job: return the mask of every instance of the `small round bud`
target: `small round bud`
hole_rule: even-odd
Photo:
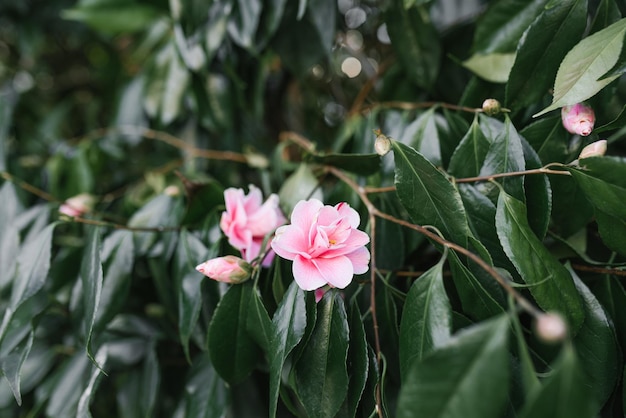
[[[565,129],[572,134],[577,134],[583,136],[589,136],[593,130],[595,122],[595,114],[592,108],[581,103],[577,103],[570,106],[564,106],[561,110],[562,122]]]
[[[180,190],[178,186],[174,185],[170,185],[165,188],[164,193],[165,194],[168,196],[173,197],[180,195]]]
[[[244,260],[235,256],[230,255],[207,260],[207,261],[196,266],[196,270],[208,277],[214,280],[226,283],[235,284],[243,283],[250,278],[252,271],[252,266]]]
[[[68,199],[60,206],[59,210],[60,214],[65,215],[71,217],[79,217],[87,213],[91,212],[94,206],[95,202],[95,197],[87,193],[83,193],[76,196],[72,197]]]
[[[547,343],[556,343],[564,340],[567,336],[567,327],[563,318],[558,313],[546,313],[541,315],[536,319],[535,326],[535,330],[538,338]]]
[[[376,138],[374,146],[377,154],[381,156],[383,156],[387,154],[391,149],[391,140],[386,136],[380,133],[378,133]]]
[[[482,108],[483,112],[488,115],[491,116],[498,114],[501,110],[501,105],[499,101],[495,99],[490,98],[483,101]]]
[[[606,153],[607,147],[607,140],[599,140],[588,145],[584,147],[579,156],[579,159],[587,158],[592,157],[598,157],[602,156]]]

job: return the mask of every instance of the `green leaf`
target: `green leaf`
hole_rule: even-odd
[[[334,166],[353,173],[361,175],[370,175],[380,171],[380,156],[377,154],[329,154],[325,155],[314,155],[310,157],[310,160],[315,163]]]
[[[618,75],[601,79],[616,63],[623,45],[626,28],[626,17],[608,27],[585,38],[569,51],[559,68],[554,85],[554,95],[552,104],[533,116],[536,117],[564,106],[574,104],[588,99],[593,96],[614,80]]]
[[[459,193],[442,172],[415,150],[397,141],[393,141],[395,168],[395,183],[398,196],[414,222],[421,225],[431,225],[439,229],[444,237],[466,247],[467,237],[471,235],[464,208]]]
[[[498,284],[494,283],[494,279],[491,276],[486,278],[481,275],[476,275],[466,266],[461,261],[456,253],[452,252],[449,255],[450,266],[452,273],[452,277],[463,308],[463,312],[473,319],[478,320],[489,318],[504,312],[504,308],[498,303],[497,298],[498,295],[494,296],[494,288],[500,290]]]
[[[54,372],[55,373],[41,386],[52,385],[51,391],[45,412],[47,416],[56,417],[71,417],[76,416],[77,406],[83,389],[87,385],[90,374],[90,370],[95,367],[82,352],[77,352]]]
[[[89,410],[89,404],[94,393],[95,393],[97,385],[103,373],[100,368],[93,366],[88,382],[81,395],[77,407],[76,418],[91,418],[92,416]],[[106,345],[99,349],[95,357],[94,362],[98,365],[104,365],[108,356],[107,346]]]
[[[91,227],[87,239],[87,246],[84,253],[80,271],[80,280],[82,284],[84,317],[83,320],[83,325],[86,339],[85,343],[87,355],[95,362],[92,352],[91,341],[98,308],[100,302],[103,280],[103,272],[101,260],[101,248],[100,227]]]
[[[564,315],[574,333],[579,329],[584,320],[584,315],[582,301],[575,287],[571,276],[567,270],[550,252],[537,237],[528,224],[525,205],[521,202],[502,191],[499,197],[496,216],[496,225],[499,238],[505,252],[525,282],[530,285],[529,290],[540,307],[547,311],[555,310]]]
[[[478,118],[475,117],[472,124],[452,155],[448,169],[450,174],[458,178],[478,176],[490,146],[491,142],[483,133],[478,122]]]
[[[528,142],[537,153],[542,163],[557,162],[566,163],[569,159],[569,152],[567,144],[568,133],[563,129],[560,115],[554,115],[554,116],[543,118],[535,121],[527,125],[519,132]]]
[[[619,370],[615,367],[621,360],[613,322],[595,296],[577,276],[572,267],[568,266],[576,287],[582,298],[585,317],[583,324],[573,340],[573,345],[580,358],[580,364],[587,377],[587,400],[596,405],[604,405],[615,389],[619,375]],[[593,398],[588,395],[593,393]]]
[[[349,381],[346,366],[348,347],[348,329],[347,318],[342,297],[336,290],[329,290],[318,304],[318,313],[315,328],[294,368],[296,391],[301,402],[308,415],[313,418],[332,417],[337,413],[346,396]]]
[[[276,415],[278,396],[281,382],[282,371],[285,360],[289,354],[300,341],[304,334],[307,322],[305,296],[305,292],[297,286],[294,280],[287,290],[276,311],[272,320],[273,328],[273,334],[270,344],[269,356],[270,376],[270,401],[269,414],[270,418],[274,418]]]
[[[511,315],[511,320],[517,344],[517,357],[519,360],[519,364],[522,386],[526,395],[537,390],[541,387],[529,350],[529,348],[523,334],[522,327],[518,315]]]
[[[442,162],[439,133],[437,125],[437,119],[442,117],[435,113],[435,108],[433,107],[420,115],[416,120],[406,127],[404,134],[406,137],[407,131],[410,135],[407,143],[435,165],[440,166]]]
[[[425,9],[419,6],[406,9],[403,4],[402,0],[394,0],[390,5],[384,15],[388,33],[399,60],[408,78],[422,88],[430,90],[438,75],[442,53],[438,35]]]
[[[499,53],[495,52],[490,54],[477,53],[473,55],[461,64],[478,76],[490,82],[497,83],[506,83],[508,80],[510,72],[514,64],[516,57],[515,53]]]
[[[552,196],[549,179],[547,175],[542,174],[540,175],[532,175],[524,177],[524,185],[529,224],[537,236],[542,239],[546,236],[549,224],[552,206]],[[539,169],[542,165],[537,154],[523,137],[521,139],[525,163],[526,170]]]
[[[23,364],[28,357],[32,347],[34,336],[34,330],[31,326],[31,329],[27,336],[8,353],[2,353],[0,360],[0,370],[6,379],[18,405],[22,406],[21,387],[21,383],[20,385]]]
[[[568,167],[568,170],[591,204],[593,206],[602,239],[609,248],[622,254],[626,254],[626,235],[622,235],[626,230],[626,208],[623,204],[626,199],[626,183],[624,179],[626,174],[626,160],[618,157],[594,157],[581,160],[582,168]]]
[[[116,314],[120,312],[125,304],[132,280],[131,274],[133,269],[134,259],[134,250],[132,233],[128,231],[115,231],[103,240],[101,257],[103,261],[104,278],[100,298],[100,304],[96,312],[95,327],[100,329],[111,320]]]
[[[596,407],[588,395],[589,390],[585,376],[582,371],[574,349],[569,345],[565,345],[561,354],[553,368],[553,372],[543,383],[540,389],[530,395],[522,410],[518,415],[521,418],[591,418],[597,415],[594,411]]]
[[[587,0],[552,0],[526,31],[518,46],[515,62],[511,70],[506,88],[506,105],[516,110],[540,100],[552,87],[559,65],[566,54],[580,39],[586,26],[587,8]]]
[[[504,128],[491,144],[480,172],[480,176],[487,176],[500,173],[516,172],[525,170],[525,165],[524,154],[521,139],[508,116],[505,119]],[[519,200],[525,201],[525,197],[522,176],[513,176],[504,178],[499,180],[505,191]],[[497,190],[497,186],[492,184],[482,186],[487,193]]]
[[[236,0],[234,3],[235,6],[229,20],[227,27],[229,35],[234,42],[243,48],[248,50],[252,50],[254,46],[254,36],[257,30],[261,14],[263,10],[263,6],[260,0]]]
[[[406,381],[401,388],[398,400],[397,418],[420,417],[436,418],[451,417],[478,418],[496,418],[502,415],[508,394],[509,380],[509,359],[507,347],[507,338],[509,330],[508,316],[503,315],[498,318],[483,322],[464,330],[456,335],[444,346],[436,350],[412,366],[407,375]]]
[[[15,222],[18,216],[23,210],[16,193],[13,183],[6,181],[0,189],[0,201],[4,203],[0,207],[0,265],[4,267],[0,271],[0,289],[4,289],[9,284],[13,278],[17,267],[17,258],[20,248],[20,239],[19,230]]]
[[[486,13],[481,18],[476,27],[474,37],[473,48],[474,52],[485,54],[496,53],[507,53],[516,51],[518,43],[523,34],[539,14],[543,11],[544,7],[548,0],[501,0],[488,8]]]
[[[452,308],[444,287],[443,278],[443,265],[446,258],[442,258],[442,260],[418,278],[413,284],[406,297],[400,325],[400,370],[404,373],[403,380],[406,381],[406,375],[411,369],[412,364],[420,360],[429,353],[448,341],[452,333]]]
[[[350,378],[346,400],[346,406],[349,416],[354,417],[355,415],[366,385],[369,371],[369,365],[368,346],[363,322],[356,300],[351,304],[348,316],[349,330],[348,370]]]
[[[5,83],[0,89],[0,172],[5,171],[6,169],[7,147],[6,142],[13,115],[14,108],[17,102],[18,95],[14,89],[12,83]]]
[[[240,382],[250,374],[256,364],[258,357],[258,348],[247,331],[246,324],[252,291],[253,282],[247,282],[239,285],[232,285],[221,299],[214,312],[208,331],[208,345],[210,357],[215,369],[223,379],[232,384]]]
[[[195,266],[207,260],[216,256],[214,251],[210,252],[199,239],[184,229],[179,238],[176,256],[176,289],[178,296],[178,329],[183,349],[188,360],[190,363],[189,344],[189,340],[195,328],[199,317],[203,299],[201,286],[204,279],[203,275],[196,271]]]
[[[270,352],[270,346],[273,335],[273,324],[264,305],[260,294],[257,288],[255,286],[251,298],[251,305],[247,315],[249,315],[246,323],[247,331],[255,341],[263,350],[266,354]]]
[[[209,360],[208,356],[201,354],[194,361],[192,365],[189,369],[189,375],[185,383],[183,393],[173,418],[201,417],[208,418],[220,418],[224,416],[224,412],[228,407],[229,396],[229,391],[225,384],[214,370],[213,366]]]
[[[106,3],[81,4],[77,7],[70,9],[64,10],[61,15],[64,19],[80,21],[99,31],[110,34],[134,32],[141,30],[153,23],[158,14],[157,10],[152,7],[145,4],[139,4],[131,2],[104,2]]]
[[[312,198],[323,200],[322,192],[319,188],[320,184],[316,176],[314,175],[310,166],[306,164],[300,164],[297,170],[288,178],[284,182],[278,193],[281,206],[285,214],[290,214],[297,203],[302,200],[306,200]]]
[[[132,227],[155,228],[176,226],[182,217],[182,209],[178,200],[165,194],[162,194],[155,197],[134,213],[127,224]],[[170,232],[159,234],[155,232],[153,233],[134,233],[134,245],[138,256],[144,255],[150,251],[152,247],[161,237],[175,234],[174,232]]]

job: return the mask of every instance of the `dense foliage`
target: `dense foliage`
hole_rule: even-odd
[[[0,369],[0,417],[290,417],[616,417],[625,415],[626,257],[625,63],[626,5],[620,0],[31,0],[0,3]]]

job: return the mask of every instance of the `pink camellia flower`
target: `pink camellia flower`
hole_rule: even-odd
[[[214,280],[227,283],[236,284],[246,281],[251,276],[251,267],[247,262],[240,258],[235,256],[229,255],[208,260],[200,265],[196,266],[196,270],[208,277]]]
[[[293,271],[294,279],[301,288],[308,291],[317,289],[327,284],[333,287],[344,289],[352,281],[353,275],[365,273],[368,269],[370,254],[365,246],[369,241],[369,235],[357,229],[360,222],[359,214],[346,203],[340,203],[335,206],[325,205],[317,199],[310,200],[298,202],[294,208],[291,217],[291,224],[279,227],[271,244],[273,250],[281,257],[293,261]]]
[[[581,103],[576,103],[578,104],[563,107],[561,112],[563,125],[567,131],[573,134],[577,134],[583,136],[588,136],[593,130],[595,122],[595,115],[593,109]]]
[[[229,188],[224,191],[226,210],[222,215],[220,222],[220,227],[227,237],[230,244],[242,253],[242,257],[249,263],[260,255],[262,244],[266,236],[285,223],[286,221],[278,205],[278,196],[273,194],[263,203],[261,191],[250,184],[249,194],[245,195],[242,189]],[[274,254],[270,251],[263,261],[264,266],[270,265]]]
[[[94,197],[91,195],[86,193],[82,193],[66,200],[59,208],[59,212],[64,215],[72,217],[77,217],[81,216],[86,213],[90,212],[93,208],[94,202]]]

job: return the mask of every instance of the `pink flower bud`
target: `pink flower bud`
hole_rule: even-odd
[[[599,140],[588,145],[584,147],[579,156],[579,159],[602,156],[606,153],[607,147],[607,140]]]
[[[565,339],[567,335],[567,327],[565,322],[559,314],[555,313],[548,313],[540,315],[536,320],[535,329],[538,337],[543,341],[547,343],[554,343],[559,342]]]
[[[93,208],[94,202],[94,197],[87,193],[83,193],[68,199],[60,206],[59,211],[61,214],[66,215],[72,217],[77,217],[81,216],[86,213],[90,212]]]
[[[587,136],[593,131],[595,120],[595,115],[593,109],[581,103],[576,103],[578,104],[563,107],[561,112],[563,125],[567,131],[573,134],[577,134],[583,136]]]
[[[240,258],[235,256],[230,255],[211,259],[197,266],[196,265],[196,270],[208,277],[214,280],[226,283],[237,284],[244,282],[251,276],[251,266],[247,262]]]

